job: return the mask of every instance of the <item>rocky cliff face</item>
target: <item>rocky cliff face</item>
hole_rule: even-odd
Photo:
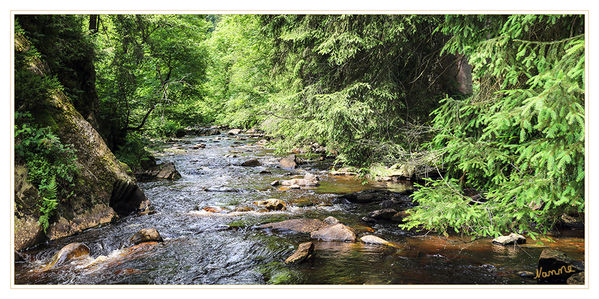
[[[51,240],[75,234],[85,229],[110,222],[118,215],[125,215],[148,208],[148,201],[137,185],[128,166],[118,161],[94,127],[77,111],[63,92],[57,90],[49,93],[49,97],[36,99],[38,104],[32,114],[36,122],[51,129],[60,139],[63,144],[72,144],[77,153],[77,165],[79,170],[72,188],[73,195],[67,199],[59,197],[59,204],[54,214],[53,220],[46,233],[42,232],[37,222],[39,216],[38,205],[39,200],[36,188],[27,182],[27,169],[21,165],[15,165],[15,209],[14,230],[15,250],[20,250],[34,245],[47,238]],[[40,60],[33,60],[29,68],[34,73],[40,76],[48,75],[40,70],[47,69]],[[27,47],[21,47],[22,37],[16,40],[16,51],[27,51]]]

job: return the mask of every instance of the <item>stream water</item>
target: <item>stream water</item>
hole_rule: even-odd
[[[535,280],[518,276],[517,271],[535,271],[539,254],[546,247],[556,247],[577,260],[584,260],[584,239],[580,231],[514,247],[494,245],[488,239],[471,242],[466,238],[429,235],[415,235],[399,229],[395,223],[366,223],[359,220],[369,212],[381,208],[379,203],[367,204],[335,203],[334,199],[340,194],[375,189],[401,190],[412,186],[407,182],[402,184],[364,183],[351,177],[331,176],[326,174],[330,166],[325,162],[308,164],[292,171],[279,168],[277,156],[271,151],[255,144],[256,139],[220,135],[177,139],[175,143],[162,144],[156,155],[163,162],[174,162],[182,176],[180,180],[144,182],[139,184],[156,209],[156,214],[124,217],[115,223],[87,230],[79,234],[51,242],[25,253],[28,261],[15,263],[15,284],[323,284],[535,284]],[[310,240],[309,234],[256,229],[257,224],[295,218],[322,218],[333,216],[357,231],[359,236],[367,232],[396,243],[398,247],[352,243],[315,241],[314,257],[299,265],[289,266],[283,262],[300,243]],[[82,242],[90,248],[90,258],[82,262],[70,264],[44,272],[38,271],[61,247],[72,242]],[[279,198],[287,203],[287,210],[278,212],[251,212],[233,216],[217,213],[212,215],[193,212],[204,207],[219,207],[232,210],[241,206],[251,207],[256,200]],[[289,190],[270,186],[271,181],[302,175],[306,171],[320,175],[320,186],[311,189]],[[156,228],[166,241],[132,252],[126,251],[129,239],[136,231],[148,227]],[[263,165],[258,167],[235,166],[251,158],[258,158]],[[206,143],[205,149],[192,149],[198,143]]]

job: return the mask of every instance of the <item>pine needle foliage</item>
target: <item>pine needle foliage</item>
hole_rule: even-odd
[[[420,205],[412,210],[407,224],[403,228],[420,227],[446,233],[450,229],[475,236],[492,236],[512,231],[527,232],[532,236],[549,231],[562,213],[584,212],[585,144],[585,41],[583,16],[543,15],[513,15],[509,16],[446,16],[444,24],[439,29],[453,38],[444,46],[444,51],[465,53],[472,63],[475,93],[471,97],[464,99],[444,98],[439,108],[433,112],[433,127],[439,131],[427,147],[442,154],[442,162],[449,172],[443,180],[431,182],[414,194],[414,198]],[[482,191],[482,200],[467,196],[473,189]]]

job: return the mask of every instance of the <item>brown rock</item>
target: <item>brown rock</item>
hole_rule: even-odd
[[[232,129],[228,131],[227,134],[230,135],[236,135],[240,134],[242,130],[240,129]]]
[[[285,210],[286,206],[285,202],[279,199],[267,199],[269,200],[255,202],[255,204],[263,206],[269,211],[272,211]]]
[[[250,167],[262,166],[261,162],[256,159],[251,159],[242,163],[241,166]]]
[[[356,242],[356,235],[352,229],[340,223],[325,227],[311,233],[311,238],[316,239],[327,241],[343,241]]]
[[[388,245],[391,243],[379,237],[372,235],[367,235],[360,238],[361,241],[368,244],[383,245]]]
[[[408,216],[409,216],[409,212],[405,211],[399,211],[391,217],[391,220],[395,222],[403,223],[405,218]]]
[[[89,255],[90,250],[85,244],[81,243],[70,243],[62,248],[61,250],[56,253],[48,264],[42,268],[42,272],[64,264],[74,259],[84,257]]]
[[[304,233],[309,233],[320,229],[328,225],[327,224],[317,219],[300,218],[298,219],[293,219],[261,225],[259,228],[266,228],[283,230],[287,230]]]
[[[330,216],[326,217],[323,221],[327,224],[332,225],[339,223],[339,220],[332,216]]]
[[[289,156],[284,158],[279,161],[280,166],[283,168],[296,168],[297,166],[296,156],[294,155],[289,155]]]
[[[136,245],[141,243],[148,242],[163,242],[163,240],[158,231],[154,228],[144,228],[139,231],[130,238],[130,242]]]
[[[298,264],[310,258],[311,257],[314,250],[314,244],[311,242],[306,242],[300,244],[295,252],[285,260],[286,265],[287,264]]]

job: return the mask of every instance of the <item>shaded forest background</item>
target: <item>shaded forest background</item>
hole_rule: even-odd
[[[150,157],[146,149],[150,138],[171,137],[184,127],[217,125],[266,131],[278,152],[283,153],[299,148],[309,152],[317,142],[341,166],[354,166],[366,177],[374,177],[403,166],[438,169],[437,179],[427,181],[412,197],[420,204],[410,211],[409,221],[401,227],[464,233],[480,238],[514,230],[534,235],[548,232],[563,214],[579,214],[584,211],[585,143],[585,31],[583,15],[133,15],[18,15],[15,22],[15,37],[28,41],[18,45],[32,50],[15,54],[15,153],[17,162],[25,164],[42,197],[40,222],[47,226],[60,197],[68,196],[68,188],[78,174],[70,162],[76,154],[53,133],[53,126],[39,106],[39,98],[61,89],[81,114],[96,128],[119,159],[136,170]],[[30,67],[33,60],[45,61],[44,77]]]

